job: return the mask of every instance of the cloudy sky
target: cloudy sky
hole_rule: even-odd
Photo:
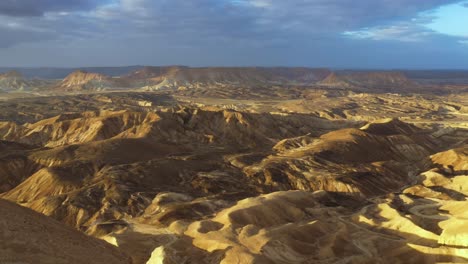
[[[45,66],[68,67],[91,66],[146,65],[234,66],[300,66],[348,68],[435,68],[468,69],[468,1],[432,0],[0,0],[0,66]]]

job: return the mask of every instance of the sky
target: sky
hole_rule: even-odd
[[[97,66],[150,65],[225,66],[295,66],[345,68],[422,69],[468,69],[468,1],[432,0],[0,0],[0,66],[13,67],[74,67]]]

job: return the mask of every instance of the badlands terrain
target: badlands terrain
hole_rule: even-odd
[[[255,264],[324,263],[468,263],[468,71],[365,71],[298,68],[230,68],[148,67],[133,66],[118,68],[59,69],[3,69],[0,78],[0,263],[132,263],[137,264],[229,263]]]

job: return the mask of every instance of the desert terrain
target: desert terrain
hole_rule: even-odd
[[[432,71],[388,71],[336,70],[321,68],[196,68],[180,66],[156,67],[60,69],[3,69],[0,78],[0,263],[105,263],[162,264],[205,263],[209,264],[372,263],[468,263],[468,72]]]

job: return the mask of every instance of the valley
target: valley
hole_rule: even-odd
[[[175,66],[165,67],[96,68],[94,72],[81,71],[46,73],[56,79],[24,77],[21,72],[0,75],[0,210],[4,210],[0,222],[0,262],[26,262],[47,256],[49,263],[165,263],[249,263],[262,264],[313,263],[468,263],[468,217],[465,211],[468,201],[468,79],[442,72],[402,71],[354,71],[302,68],[197,68]],[[23,73],[36,76],[44,73],[29,70]],[[25,226],[16,220],[25,219]],[[32,238],[24,240],[25,232]],[[56,249],[59,242],[63,249]]]

